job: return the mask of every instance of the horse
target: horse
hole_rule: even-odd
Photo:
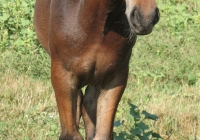
[[[129,62],[133,47],[136,41],[137,35],[146,35],[151,33],[154,26],[159,20],[159,10],[155,0],[36,0],[34,16],[34,26],[38,40],[49,55],[51,60],[51,80],[54,91],[60,119],[61,129],[60,140],[84,140],[78,129],[81,116],[83,118],[86,140],[113,140],[113,127],[114,119],[118,105],[127,83],[129,66]],[[84,93],[81,88],[86,86]]]

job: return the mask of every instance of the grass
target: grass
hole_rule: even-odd
[[[179,0],[171,0],[167,1],[161,0],[157,0],[161,14],[161,19],[159,23],[155,28],[152,34],[139,37],[137,42],[134,48],[130,63],[129,81],[126,90],[118,108],[116,120],[129,120],[128,101],[151,113],[158,115],[159,119],[155,122],[147,122],[151,127],[151,129],[159,133],[165,140],[200,140],[200,110],[200,41],[200,2],[196,0],[187,1]],[[60,128],[59,119],[54,95],[50,80],[50,73],[49,69],[50,65],[49,58],[45,52],[37,44],[29,48],[17,47],[13,44],[3,48],[0,52],[0,111],[0,140],[45,140],[58,139]],[[85,132],[81,126],[81,133]]]
[[[18,140],[33,139],[42,140],[43,138],[48,139],[56,139],[50,136],[59,131],[58,126],[58,116],[53,92],[52,91],[50,83],[45,83],[28,77],[24,75],[19,75],[11,70],[7,69],[6,73],[1,73],[1,88],[0,90],[2,94],[0,100],[1,103],[0,108],[1,112],[0,117],[1,118],[0,125],[0,139],[5,140],[5,139],[14,140]]]

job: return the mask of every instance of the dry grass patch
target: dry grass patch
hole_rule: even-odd
[[[154,124],[152,124],[152,128],[154,128],[158,133],[162,135],[164,139],[169,140],[199,140],[200,138],[200,114],[199,110],[200,106],[200,82],[199,82],[195,85],[197,86],[191,86],[185,85],[181,86],[182,92],[174,94],[175,95],[170,95],[163,93],[152,93],[154,97],[150,99],[152,100],[144,106],[145,109],[159,116],[159,117],[158,121]]]
[[[0,92],[2,93],[0,96],[0,112],[1,110],[0,116],[1,120],[0,121],[0,138],[5,139],[13,140],[20,139],[41,139],[45,138],[50,139],[55,135],[58,135],[58,118],[57,109],[53,92],[51,87],[50,80],[47,83],[39,81],[23,75],[18,75],[14,72],[10,70],[7,70],[6,73],[0,73],[1,77],[0,81],[1,85]]]

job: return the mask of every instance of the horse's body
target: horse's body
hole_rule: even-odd
[[[51,57],[51,75],[52,83],[55,92],[62,130],[60,140],[84,140],[78,131],[79,120],[82,115],[86,131],[86,140],[112,140],[113,124],[114,118],[117,107],[126,85],[128,74],[128,65],[132,49],[136,39],[136,34],[147,34],[151,32],[153,27],[158,21],[159,17],[159,13],[154,0],[36,0],[34,22],[37,35],[40,42]],[[83,96],[81,88],[87,84],[85,93]]]

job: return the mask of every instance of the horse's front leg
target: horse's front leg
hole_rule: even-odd
[[[128,74],[128,68],[124,68],[124,69],[117,73],[110,83],[104,83],[105,86],[101,85],[99,85],[96,87],[88,86],[83,101],[82,111],[82,115],[84,120],[86,131],[86,139],[89,140],[113,140],[113,127],[114,119],[118,104],[120,100],[126,86]]]
[[[126,86],[128,74],[128,67],[117,73],[116,74],[114,78],[113,78],[111,82],[101,89],[100,95],[97,102],[97,111],[96,130],[96,134],[94,138],[94,140],[113,140],[113,127],[115,114],[117,109],[118,105],[123,93]]]
[[[81,90],[77,89],[76,88],[73,82],[72,75],[71,73],[66,71],[61,61],[52,61],[51,70],[51,75],[52,83],[55,93],[58,108],[60,119],[62,131],[60,138],[60,140],[84,140],[78,131],[78,125],[80,117],[80,107],[82,94]]]

